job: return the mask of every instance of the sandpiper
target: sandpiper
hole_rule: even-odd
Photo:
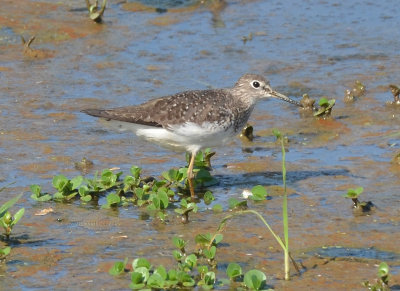
[[[136,135],[163,146],[188,151],[191,155],[187,173],[191,197],[195,196],[193,181],[194,176],[193,169],[195,156],[200,149],[220,145],[230,140],[239,133],[248,120],[258,100],[269,98],[276,98],[300,106],[300,103],[284,95],[272,90],[268,80],[258,74],[244,74],[232,88],[187,91],[151,100],[140,105],[121,107],[109,109],[86,109],[81,112],[113,122],[126,129],[131,129]]]

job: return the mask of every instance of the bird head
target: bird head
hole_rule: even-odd
[[[278,92],[273,90],[270,85],[269,81],[262,76],[254,74],[244,74],[238,81],[235,85],[234,89],[236,89],[239,93],[241,95],[251,99],[252,103],[258,101],[259,99],[274,98],[282,100],[298,106],[302,106],[299,102],[292,99]]]

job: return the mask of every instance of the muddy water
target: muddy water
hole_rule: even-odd
[[[244,269],[260,268],[268,275],[270,285],[277,289],[294,290],[304,289],[349,290],[362,289],[360,282],[376,278],[376,264],[384,260],[391,266],[391,284],[400,286],[399,231],[399,191],[400,165],[390,162],[399,150],[399,108],[384,106],[392,97],[387,85],[400,83],[400,42],[398,26],[399,5],[393,0],[384,0],[376,3],[352,0],[343,2],[271,1],[170,1],[110,2],[102,25],[93,23],[88,19],[83,2],[21,1],[3,1],[0,13],[0,186],[16,182],[1,193],[0,203],[21,192],[25,193],[18,206],[26,208],[25,216],[15,228],[12,243],[12,253],[0,269],[0,290],[31,289],[53,286],[60,289],[123,289],[128,287],[128,277],[113,279],[106,273],[114,261],[142,256],[156,264],[173,265],[171,237],[179,234],[192,243],[195,234],[213,231],[224,214],[214,214],[203,205],[189,225],[182,225],[172,217],[167,225],[161,225],[150,218],[140,209],[101,210],[79,204],[36,203],[29,198],[28,185],[36,183],[51,193],[51,177],[61,173],[70,177],[80,174],[73,164],[85,157],[95,162],[92,171],[113,167],[127,171],[132,164],[142,166],[146,175],[156,175],[172,167],[183,166],[184,155],[167,151],[138,139],[127,133],[120,134],[106,128],[96,120],[78,112],[87,107],[112,107],[142,103],[151,98],[184,90],[231,86],[245,72],[261,73],[269,78],[274,89],[298,99],[306,92],[315,99],[325,96],[336,99],[332,120],[320,121],[301,117],[294,106],[273,101],[260,103],[251,119],[256,137],[252,143],[236,139],[226,147],[218,149],[213,161],[214,173],[220,183],[210,189],[226,210],[228,197],[240,197],[242,190],[260,184],[267,186],[273,198],[264,203],[249,203],[251,208],[260,211],[278,232],[281,228],[281,178],[280,151],[270,131],[276,127],[288,136],[287,168],[288,172],[291,247],[294,258],[305,267],[301,276],[295,274],[290,282],[283,281],[282,253],[274,240],[253,217],[242,217],[228,224],[223,245],[217,253],[221,266],[233,261],[240,262]],[[371,200],[377,207],[371,215],[353,215],[351,202],[340,196],[350,187],[364,186],[363,200]],[[350,89],[356,79],[366,85],[366,94],[353,104],[343,103],[344,89]],[[19,36],[37,36],[30,47],[36,51],[24,52]],[[34,216],[37,211],[51,207],[55,211],[45,216]]]

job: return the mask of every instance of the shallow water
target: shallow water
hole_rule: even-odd
[[[192,89],[230,87],[245,72],[259,73],[269,77],[273,88],[298,100],[305,92],[315,99],[325,96],[336,99],[332,120],[323,121],[301,118],[295,106],[271,100],[259,103],[250,121],[254,127],[256,137],[252,143],[235,138],[228,146],[216,149],[217,154],[213,159],[213,173],[220,183],[210,189],[226,210],[228,198],[239,197],[244,189],[259,184],[266,185],[272,194],[282,182],[280,149],[271,131],[275,127],[289,137],[287,158],[288,186],[293,193],[289,199],[292,255],[303,263],[307,270],[289,282],[283,282],[282,255],[278,245],[253,217],[242,217],[230,223],[225,233],[224,244],[217,252],[221,267],[234,260],[243,264],[244,269],[257,268],[264,270],[275,289],[361,289],[360,281],[375,279],[376,266],[383,258],[365,256],[365,260],[333,260],[310,253],[310,249],[335,246],[367,251],[373,248],[384,254],[395,254],[392,258],[384,257],[392,268],[391,284],[399,286],[399,188],[400,166],[390,162],[399,150],[399,109],[384,105],[393,99],[387,85],[399,83],[400,45],[397,1],[384,0],[377,3],[350,0],[344,3],[297,1],[203,1],[170,1],[162,7],[153,1],[109,3],[102,25],[89,22],[82,1],[70,1],[66,4],[24,0],[4,3],[0,13],[0,186],[16,182],[1,193],[1,204],[20,192],[25,193],[18,206],[26,208],[25,216],[15,228],[13,249],[6,264],[0,266],[0,284],[6,289],[32,289],[52,286],[63,289],[109,289],[128,288],[128,277],[114,279],[106,273],[115,260],[144,256],[156,264],[173,265],[171,237],[178,234],[192,242],[195,234],[214,231],[225,214],[214,214],[201,203],[201,211],[193,215],[191,223],[183,225],[172,217],[167,225],[158,224],[142,210],[131,207],[115,211],[74,204],[37,203],[30,199],[29,184],[38,184],[51,193],[51,177],[61,173],[70,177],[80,174],[73,164],[85,157],[95,162],[90,175],[104,168],[118,167],[126,173],[132,164],[143,167],[144,175],[157,175],[170,168],[184,165],[184,154],[170,152],[141,140],[128,133],[118,133],[104,127],[98,120],[80,113],[81,109],[93,107],[114,107],[141,103],[152,98]],[[363,200],[372,200],[377,207],[370,216],[353,215],[350,202],[341,196],[348,188],[364,186]],[[265,203],[248,205],[264,214],[275,229],[281,230],[281,199],[275,195]],[[353,104],[343,103],[344,89],[351,89],[355,79],[366,85],[366,94]],[[24,55],[19,35],[37,37],[31,47],[42,51],[38,58]],[[44,216],[34,216],[35,212],[51,206],[55,212]]]

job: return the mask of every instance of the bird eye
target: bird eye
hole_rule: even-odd
[[[257,89],[260,87],[260,83],[257,81],[253,81],[252,84],[253,87]]]

